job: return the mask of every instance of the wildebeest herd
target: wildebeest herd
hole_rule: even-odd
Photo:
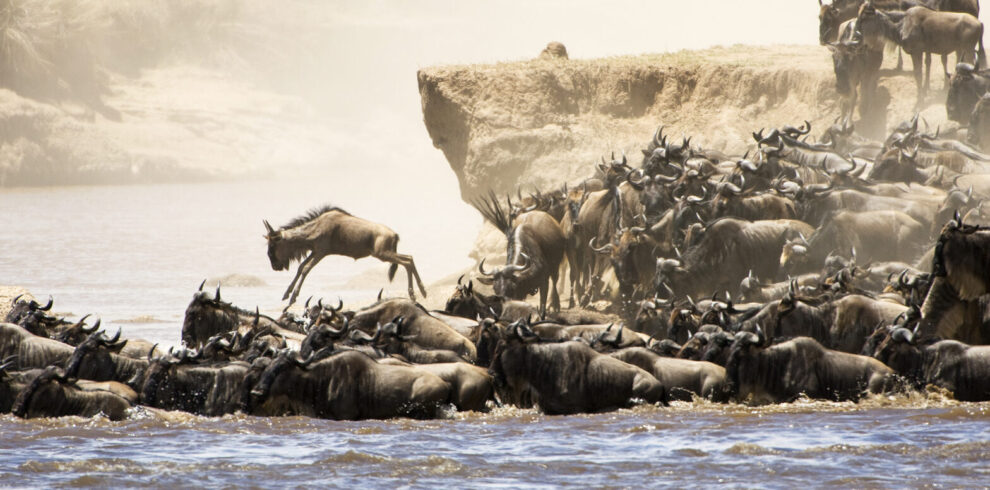
[[[101,414],[119,420],[135,405],[213,416],[237,412],[266,416],[299,415],[337,419],[441,416],[450,409],[484,411],[500,405],[535,407],[548,414],[598,412],[631,406],[707,399],[717,403],[781,403],[804,397],[837,401],[937,387],[964,401],[990,401],[990,208],[990,159],[971,136],[979,133],[990,75],[961,63],[952,79],[947,106],[950,118],[971,121],[968,143],[913,118],[897,125],[881,142],[856,133],[847,107],[833,125],[813,135],[810,122],[754,131],[749,151],[737,156],[692,145],[690,137],[670,138],[661,125],[647,141],[637,166],[623,153],[597,162],[585,180],[558,188],[477,197],[472,204],[507,239],[504,260],[486,256],[469,279],[462,276],[442,311],[431,311],[415,301],[414,286],[426,294],[411,256],[397,253],[398,234],[331,205],[312,211],[277,229],[264,221],[271,268],[286,271],[294,260],[301,263],[283,298],[293,305],[310,270],[326,255],[373,256],[390,263],[389,280],[401,265],[407,272],[408,298],[384,298],[358,309],[310,297],[299,314],[286,308],[278,318],[235,306],[201,284],[184,314],[181,349],[165,351],[145,341],[110,336],[85,317],[72,323],[51,314],[52,303],[18,297],[0,329],[0,412],[25,417]],[[890,37],[897,25],[906,40],[916,7],[910,0],[892,2],[838,2],[822,7],[822,35],[853,33],[832,50],[859,49],[876,31]]]
[[[482,260],[473,279],[460,279],[443,311],[430,311],[412,300],[417,274],[411,257],[395,253],[396,234],[330,206],[305,215],[277,230],[265,222],[272,268],[285,270],[292,259],[303,261],[287,295],[297,294],[309,260],[330,254],[376,255],[408,269],[409,298],[384,298],[356,311],[310,298],[299,315],[287,310],[278,318],[234,306],[201,285],[187,308],[181,334],[183,349],[165,352],[147,342],[107,335],[97,323],[59,319],[49,314],[52,305],[18,297],[0,332],[0,410],[25,417],[98,414],[120,419],[134,404],[201,414],[303,415],[339,419],[436,416],[449,408],[484,411],[500,404],[538,408],[548,414],[604,411],[642,403],[665,405],[671,400],[766,403],[785,402],[801,397],[854,401],[865,395],[942,387],[961,400],[990,400],[990,336],[990,227],[983,201],[990,196],[990,157],[962,142],[922,130],[917,117],[901,124],[882,142],[864,140],[845,121],[829,127],[810,143],[811,123],[754,132],[751,152],[735,157],[693,146],[687,137],[672,143],[659,127],[635,167],[624,154],[600,161],[591,177],[576,185],[501,198],[491,194],[474,202],[477,209],[507,237],[505,265],[490,268]],[[564,290],[568,308],[562,308],[558,285]],[[536,306],[524,300],[538,293]]]

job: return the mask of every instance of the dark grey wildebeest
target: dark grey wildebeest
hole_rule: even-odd
[[[371,256],[391,264],[388,273],[390,281],[400,265],[406,269],[408,278],[408,295],[415,300],[413,277],[424,297],[427,293],[416,269],[412,256],[397,253],[398,234],[386,226],[356,217],[337,207],[328,205],[314,210],[293,220],[276,231],[267,221],[263,221],[267,231],[265,237],[268,241],[268,254],[273,270],[288,270],[290,262],[302,260],[296,274],[283,296],[283,300],[288,299],[290,304],[294,303],[308,274],[321,259],[329,255],[340,255],[357,259]]]

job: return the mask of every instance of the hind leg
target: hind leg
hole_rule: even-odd
[[[427,293],[417,271],[413,260],[411,256],[389,251],[374,255],[377,259],[399,265],[405,268],[407,273],[407,291],[411,299],[415,299],[414,284],[414,279],[423,296],[426,297]]]
[[[557,287],[557,283],[559,277],[557,273],[554,273],[550,278],[551,295],[550,296],[550,308],[554,311],[558,313],[561,309],[559,293]]]

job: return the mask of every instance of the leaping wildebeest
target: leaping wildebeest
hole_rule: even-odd
[[[398,234],[386,226],[356,217],[337,207],[328,205],[314,210],[293,220],[276,231],[265,219],[266,237],[268,241],[268,254],[273,270],[288,270],[290,263],[301,259],[298,271],[281,299],[289,299],[290,306],[296,300],[306,276],[321,259],[329,255],[340,255],[357,259],[372,256],[382,261],[391,263],[388,273],[389,280],[393,279],[399,265],[406,269],[408,280],[407,284],[409,297],[415,299],[413,284],[414,276],[421,293],[425,297],[427,293],[416,269],[412,256],[397,253]]]

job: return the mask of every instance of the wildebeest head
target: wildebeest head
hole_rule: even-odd
[[[267,252],[273,270],[278,271],[283,271],[288,270],[294,255],[288,248],[283,246],[284,241],[282,231],[274,229],[266,219],[263,222],[266,229],[265,237],[268,245]]]
[[[936,213],[932,223],[932,233],[938,233],[942,226],[954,217],[954,213],[964,214],[979,204],[979,200],[972,197],[972,186],[965,191],[958,189],[953,189],[949,191]]]
[[[341,329],[335,329],[328,324],[322,324],[312,327],[300,346],[300,356],[307,357],[313,353],[327,347],[331,347],[347,333],[348,327],[347,323]]]
[[[629,174],[632,170],[628,163],[625,153],[623,152],[620,159],[616,159],[613,151],[610,161],[606,162],[605,157],[601,157],[601,163],[598,164],[598,169],[601,174],[601,178],[607,188],[615,186]]]
[[[52,383],[70,382],[69,377],[65,374],[64,370],[56,366],[49,366],[32,379],[30,383],[19,392],[12,406],[11,411],[15,416],[22,417],[26,417],[35,398],[41,398],[40,393],[45,387]]]
[[[917,167],[916,159],[918,151],[917,146],[910,152],[899,148],[895,148],[887,151],[876,159],[874,166],[869,175],[868,180],[875,181],[900,182],[909,183],[915,182],[924,183],[927,178]]]
[[[297,353],[286,349],[279,353],[277,357],[269,363],[267,367],[260,376],[258,381],[250,392],[252,405],[256,406],[267,397],[276,379],[283,373],[293,369],[297,369],[306,370],[317,354],[312,355],[304,359],[300,359]]]
[[[608,256],[620,285],[620,289],[625,299],[630,301],[634,287],[640,284],[640,270],[644,259],[648,260],[652,257],[653,241],[644,233],[646,228],[638,227],[619,229],[613,242],[600,247],[595,247],[595,238],[591,239],[589,245],[595,252]]]
[[[854,81],[858,79],[862,74],[864,57],[867,53],[860,41],[855,42],[829,43],[828,47],[831,52],[833,63],[833,68],[836,79],[836,90],[839,95],[850,96],[856,89]]]
[[[664,184],[674,182],[676,178],[658,174],[653,176],[647,175],[640,175],[644,172],[640,171],[631,173],[627,176],[627,180],[632,187],[641,192],[639,194],[640,202],[643,206],[643,212],[650,222],[656,222],[661,214],[669,207],[672,202],[670,194]]]
[[[84,341],[90,335],[100,329],[101,319],[97,319],[95,323],[90,327],[86,326],[85,321],[91,315],[84,315],[77,323],[67,326],[59,331],[55,337],[55,340],[74,346]]]
[[[966,63],[957,63],[955,73],[951,76],[946,102],[946,108],[948,119],[966,124],[974,107],[990,86],[990,80],[980,75],[972,64]]]
[[[522,264],[509,264],[489,272],[484,269],[484,259],[479,263],[478,270],[482,275],[477,279],[483,283],[492,286],[496,295],[513,299],[523,299],[526,295],[531,293],[531,291],[521,290],[519,276],[529,270],[532,266],[532,262],[529,256],[524,253],[518,254],[522,260]]]
[[[668,309],[670,306],[670,302],[659,298],[652,298],[654,299],[641,301],[633,323],[635,331],[644,333],[653,337],[663,338],[667,336],[668,326],[667,321],[669,317]]]
[[[107,379],[106,371],[112,363],[110,355],[119,353],[126,343],[126,340],[120,341],[121,332],[119,329],[113,338],[108,338],[103,331],[93,333],[77,346],[65,366],[65,371],[67,376],[75,378],[81,377],[87,379],[100,380]]]
[[[740,371],[745,369],[746,360],[752,358],[757,352],[765,347],[766,341],[761,328],[757,327],[756,333],[745,331],[737,332],[729,349],[729,355],[725,366],[728,385],[730,393],[737,393],[740,386]]]
[[[141,375],[141,383],[138,387],[141,401],[145,405],[160,407],[172,407],[180,403],[185,394],[176,391],[171,384],[171,378],[174,374],[174,366],[184,362],[191,362],[191,353],[185,349],[181,349],[177,354],[173,354],[171,348],[167,355],[153,357],[149,352],[148,359],[148,366]]]
[[[692,299],[687,297],[688,303],[679,308],[674,308],[671,312],[668,324],[667,338],[674,340],[675,342],[684,343],[699,327],[698,311]]]
[[[59,324],[59,319],[48,314],[53,304],[53,300],[50,295],[47,304],[43,306],[33,299],[23,299],[23,295],[18,295],[12,300],[11,309],[8,313],[4,321],[18,325],[39,336],[47,336],[50,328]]]
[[[232,304],[222,301],[219,284],[214,294],[203,290],[204,281],[200,286],[185,312],[181,336],[183,343],[190,347],[198,347],[211,337],[215,335],[232,331],[236,329],[240,318]]]
[[[672,284],[677,284],[687,275],[687,270],[680,259],[666,258],[660,258],[656,259],[655,282],[655,289],[658,295],[669,294],[672,298],[674,293],[672,289]]]
[[[462,284],[463,275],[458,278],[457,285],[454,292],[448,300],[445,305],[444,311],[449,314],[470,318],[481,312],[487,313],[485,306],[481,300],[474,294],[473,281],[469,280],[467,284]]]
[[[702,354],[709,344],[711,335],[707,332],[702,332],[698,331],[689,337],[675,357],[682,359],[695,360],[697,361],[701,359]]]
[[[882,362],[897,372],[917,380],[921,378],[922,362],[922,355],[915,333],[903,327],[891,326],[887,327],[880,327],[887,331],[883,339],[871,354],[875,358]]]
[[[504,327],[498,323],[497,319],[490,318],[486,318],[479,321],[478,332],[475,342],[477,355],[476,364],[479,366],[486,367],[490,366],[497,346],[504,333],[503,331]]]
[[[789,273],[795,270],[800,269],[806,266],[808,261],[810,245],[803,235],[794,238],[788,239],[783,246],[780,257],[779,264],[781,269]]]
[[[497,386],[505,386],[507,382],[506,365],[517,369],[523,364],[524,355],[519,348],[525,344],[538,343],[540,339],[538,335],[530,329],[526,321],[520,320],[510,325],[501,332],[500,338],[492,354],[489,372]]]
[[[841,14],[838,8],[834,3],[824,4],[820,0],[819,27],[819,41],[821,45],[826,45],[835,39],[838,34],[839,27],[843,21]]]

